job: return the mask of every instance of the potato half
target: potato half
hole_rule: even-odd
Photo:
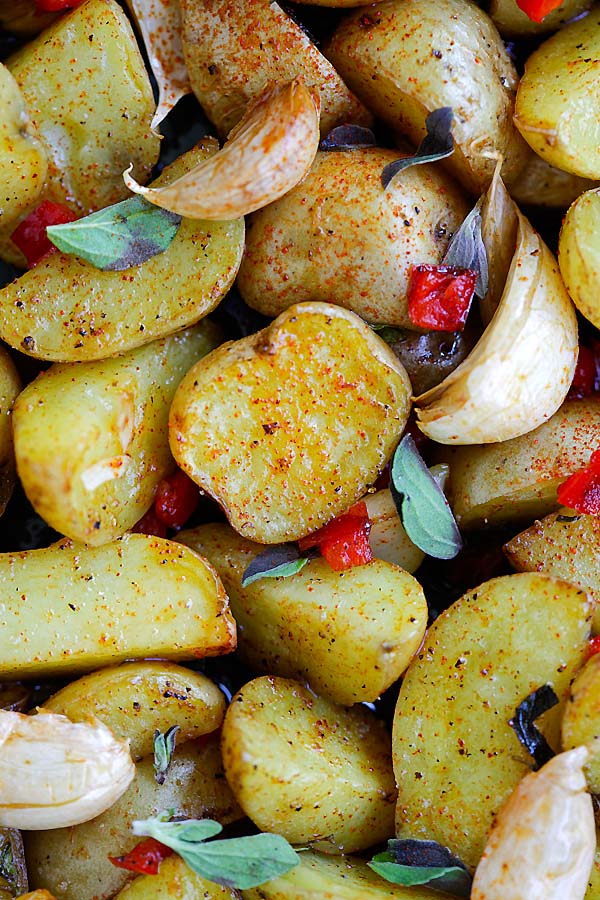
[[[350,151],[319,152],[306,179],[281,199],[249,216],[246,246],[237,283],[245,302],[267,316],[277,315],[292,304],[304,301],[326,301],[348,308],[372,322],[415,328],[408,315],[407,290],[411,267],[415,264],[440,264],[450,238],[468,214],[468,206],[456,184],[436,166],[416,166],[405,171],[384,190],[380,181],[383,168],[403,154],[394,151],[375,148]]]
[[[379,560],[338,573],[323,559],[314,559],[298,573],[287,578],[265,578],[243,587],[241,583],[244,570],[264,548],[241,537],[226,524],[209,524],[180,534],[178,538],[212,563],[223,581],[240,634],[239,649],[241,657],[254,671],[306,680],[318,694],[344,705],[375,700],[401,676],[421,644],[427,623],[427,604],[422,590],[416,579],[400,568]]]
[[[552,166],[536,154],[532,153],[525,167],[521,172],[517,180],[511,184],[510,189],[511,196],[520,205],[567,209],[583,192],[598,186],[597,182],[582,177]]]
[[[559,240],[559,265],[567,290],[580,313],[597,327],[600,327],[600,238],[599,234],[600,222],[600,188],[582,194],[570,207],[563,222]]]
[[[400,134],[409,137],[416,145],[425,136],[425,117],[436,108],[451,106],[454,112],[453,134],[456,142],[455,152],[445,163],[468,190],[478,193],[490,183],[498,156],[503,158],[503,176],[508,183],[517,176],[527,159],[527,147],[512,124],[514,96],[518,81],[517,74],[495,27],[485,13],[468,0],[387,0],[367,12],[358,9],[343,19],[324,51],[348,84],[370,109]]]
[[[594,794],[600,793],[600,655],[594,655],[577,674],[571,686],[564,712],[561,728],[562,749],[567,750],[584,745],[589,749],[590,755],[585,767],[585,771],[590,791]]]
[[[181,0],[182,34],[184,55],[192,87],[206,114],[222,136],[226,136],[242,117],[249,103],[257,99],[266,86],[288,82],[297,76],[304,76],[307,85],[318,90],[321,100],[321,130],[325,134],[336,125],[351,122],[367,125],[371,122],[370,114],[347,88],[334,68],[317,49],[304,30],[273,0]]]
[[[173,542],[136,533],[99,548],[90,548],[65,540],[46,549],[0,554],[0,677],[8,681],[85,671],[131,658],[153,656],[177,660],[229,653],[235,646],[235,624],[229,611],[226,595],[214,569],[193,551]]]
[[[559,724],[570,682],[585,658],[593,607],[585,593],[574,586],[538,573],[498,577],[471,591],[440,615],[429,631],[424,647],[407,670],[398,699],[393,733],[394,767],[399,790],[396,823],[398,837],[435,840],[448,847],[471,868],[478,863],[496,812],[531,766],[531,756],[523,749],[508,722],[517,707],[533,690],[549,682],[562,702],[537,722],[553,747],[558,747]]]
[[[293,305],[264,330],[238,341],[224,344],[195,365],[179,385],[170,413],[170,446],[177,463],[198,484],[221,503],[232,526],[244,536],[266,544],[294,540],[313,531],[352,505],[375,479],[391,455],[406,424],[410,402],[410,383],[403,367],[390,350],[356,314],[324,302]]]
[[[566,26],[546,41],[529,57],[517,93],[514,119],[516,126],[535,152],[551,165],[580,176],[595,179],[600,178],[600,99],[596,89],[600,67],[600,8],[596,6],[587,16]]]
[[[264,677],[248,682],[234,697],[226,714],[222,735],[222,749],[224,770],[235,797],[244,811],[261,830],[281,834],[292,843],[301,844],[308,842],[329,853],[350,852],[371,846],[390,837],[393,831],[393,811],[396,793],[392,772],[390,740],[383,724],[365,707],[345,709],[315,695],[298,682],[276,677]]]
[[[178,331],[195,323],[212,310],[231,286],[240,263],[244,244],[244,219],[221,222],[185,219],[168,249],[139,265],[123,271],[102,271],[82,259],[55,252],[0,291],[0,337],[10,345],[31,356],[47,360],[73,362],[101,359],[122,353]],[[197,162],[216,152],[219,144],[213,139],[208,139],[167,167],[154,183],[158,185],[177,178]]]
[[[198,326],[176,335],[154,342],[113,359],[81,363],[56,364],[36,378],[20,395],[13,412],[17,467],[23,487],[35,510],[59,533],[94,546],[104,544],[120,536],[137,522],[151,505],[158,482],[176,468],[168,445],[168,416],[170,405],[181,378],[197,360],[219,344],[220,332],[211,322],[201,322]]]
[[[4,347],[0,346],[0,516],[3,514],[10,499],[16,482],[16,476],[12,419],[12,412],[14,403],[21,389],[21,380],[12,358]]]

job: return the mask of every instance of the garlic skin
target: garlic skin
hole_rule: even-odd
[[[522,780],[499,812],[474,878],[470,900],[583,900],[592,868],[596,844],[596,833],[592,803],[582,768],[589,756],[588,748],[582,746],[557,755],[537,772],[529,774]]]
[[[40,710],[37,715],[30,716],[0,709],[0,825],[27,830],[43,830],[79,824],[93,818],[113,805],[131,783],[135,770],[129,751],[129,742],[116,740],[109,729],[97,720],[92,723],[73,723],[67,717]]]
[[[318,94],[297,78],[287,84],[267,89],[230,133],[227,142],[219,152],[200,163],[175,181],[162,187],[146,188],[136,182],[127,170],[123,176],[127,187],[155,205],[188,218],[220,221],[234,219],[259,209],[278,199],[298,184],[307,174],[317,153],[319,141],[320,100]]]

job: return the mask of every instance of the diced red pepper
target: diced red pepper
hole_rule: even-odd
[[[557,493],[559,503],[580,513],[594,515],[600,514],[600,449],[592,453],[587,467],[575,473],[559,486]]]
[[[46,12],[57,12],[69,10],[78,6],[84,1],[82,0],[35,0],[36,11],[41,13]]]
[[[588,643],[587,654],[588,659],[597,654],[600,653],[600,636],[595,636],[590,639]]]
[[[166,525],[157,517],[154,504],[137,523],[130,529],[135,533],[140,533],[157,536],[166,539],[167,531]]]
[[[533,21],[539,23],[551,12],[560,6],[563,0],[517,0],[517,6]]]
[[[576,367],[572,383],[568,395],[568,399],[580,399],[591,396],[594,392],[596,376],[596,359],[593,351],[584,345],[580,345]]]
[[[182,470],[177,469],[173,474],[159,482],[155,499],[155,512],[159,520],[169,527],[177,529],[183,526],[197,508],[200,500],[200,492],[198,487]]]
[[[46,230],[47,226],[61,224],[73,221],[77,218],[76,214],[66,207],[45,199],[27,218],[22,221],[12,234],[11,238],[27,259],[28,268],[35,266],[38,262],[49,254],[57,250],[47,236]]]
[[[432,330],[452,332],[463,330],[474,294],[478,275],[476,270],[438,265],[417,265],[412,267],[408,290],[408,315],[415,326]]]
[[[162,860],[172,855],[174,851],[170,848],[153,838],[149,837],[140,842],[127,854],[117,857],[108,856],[111,863],[116,866],[134,872],[153,875],[157,874]]]
[[[312,534],[298,541],[300,552],[317,546],[322,555],[334,570],[339,571],[365,564],[373,560],[374,556],[368,540],[371,527],[366,505],[362,500],[345,513],[339,516]]]

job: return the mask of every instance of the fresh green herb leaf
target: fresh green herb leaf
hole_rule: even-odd
[[[108,207],[78,220],[60,225],[48,226],[47,231],[48,237],[59,250],[85,260],[100,270],[122,270],[139,265],[168,248],[177,233],[181,220],[181,216],[153,205],[142,198],[136,196]]]
[[[133,823],[133,834],[153,837],[177,852],[191,869],[206,879],[225,886],[242,890],[254,887],[278,877],[297,865],[300,859],[289,843],[282,836],[271,834],[261,834],[244,837],[204,842],[222,830],[220,824],[211,820],[190,820],[174,822],[165,822],[164,815]]]
[[[407,331],[394,326],[384,325],[371,325],[372,330],[374,330],[382,340],[389,344],[392,344],[402,340],[406,337]]]
[[[408,840],[390,840],[386,851],[376,855],[368,865],[378,874],[389,882],[405,886],[429,885],[434,889],[451,893],[468,898],[470,894],[472,879],[464,864],[446,848],[432,841]]]
[[[459,530],[449,505],[442,491],[420,455],[411,434],[406,434],[398,446],[392,461],[390,483],[390,490],[403,525],[412,542],[430,556],[441,559],[450,559],[457,555],[463,545]]]
[[[520,743],[535,760],[536,768],[540,768],[553,757],[555,753],[535,724],[536,719],[559,702],[557,695],[549,684],[545,684],[528,695],[518,706],[513,717],[508,723],[514,730]]]
[[[287,577],[299,572],[309,560],[308,556],[301,555],[295,543],[285,543],[268,548],[253,559],[242,575],[241,587],[245,587],[261,578]]]
[[[451,107],[442,107],[431,112],[427,117],[425,122],[427,133],[421,142],[414,155],[397,160],[385,166],[381,174],[381,182],[384,189],[386,189],[394,177],[400,172],[414,165],[429,163],[446,158],[454,152],[454,142],[451,130],[453,119],[453,112]]]
[[[376,146],[376,141],[375,136],[371,130],[362,126],[349,124],[339,126],[331,130],[325,139],[321,141],[319,149],[323,151],[346,150],[350,150]]]
[[[483,196],[467,216],[450,241],[445,255],[442,261],[442,265],[475,270],[478,274],[475,290],[476,296],[483,300],[488,291],[489,277],[487,254],[482,235],[482,222],[481,209]]]
[[[154,760],[155,780],[160,785],[164,784],[168,770],[170,766],[176,742],[177,733],[180,729],[179,725],[171,726],[163,735],[158,729],[154,733]]]

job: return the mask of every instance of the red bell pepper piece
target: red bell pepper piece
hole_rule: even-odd
[[[587,659],[588,659],[597,654],[600,653],[600,636],[595,636],[590,639],[588,643],[587,654]]]
[[[374,557],[368,538],[371,526],[365,502],[359,502],[345,513],[339,516],[312,534],[297,541],[301,552],[314,547],[318,547],[320,552],[334,570],[339,571],[370,562]]]
[[[167,526],[157,517],[154,504],[135,525],[131,529],[133,533],[141,533],[156,536],[162,538],[166,538],[167,534]]]
[[[187,521],[196,509],[200,500],[200,492],[198,487],[182,470],[177,469],[173,474],[159,482],[155,499],[155,512],[158,519],[166,525],[175,529],[181,528]]]
[[[154,875],[158,873],[161,861],[175,852],[170,848],[153,838],[149,837],[140,842],[127,854],[116,857],[108,856],[110,862],[114,865],[137,873]]]
[[[558,502],[582,514],[600,515],[600,449],[592,453],[587,467],[575,473],[559,486],[557,493]]]
[[[40,13],[49,12],[54,12],[67,11],[80,5],[84,0],[35,0],[36,11]]]
[[[412,267],[408,290],[408,311],[411,321],[418,327],[434,330],[453,332],[463,330],[474,294],[478,275],[475,270],[439,265],[417,265]]]
[[[590,396],[594,393],[596,376],[596,359],[593,351],[584,345],[579,346],[578,358],[572,383],[568,395],[568,399],[581,399]]]
[[[517,6],[533,21],[539,23],[551,12],[560,6],[563,0],[517,0]]]
[[[46,230],[47,226],[66,223],[76,220],[78,216],[66,207],[45,199],[39,206],[22,221],[12,234],[11,238],[27,259],[28,268],[32,268],[42,259],[57,249],[51,242],[47,236]]]

